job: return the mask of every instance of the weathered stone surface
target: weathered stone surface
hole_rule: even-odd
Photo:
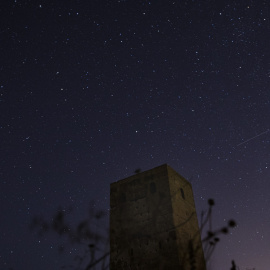
[[[206,270],[195,206],[191,184],[166,164],[135,175],[111,184],[111,191],[110,204],[111,208],[110,217],[110,246],[111,250],[110,259],[110,270],[117,270],[128,269],[135,270],[155,270],[159,269],[166,270],[179,270],[191,269],[191,263],[195,262],[195,270]]]

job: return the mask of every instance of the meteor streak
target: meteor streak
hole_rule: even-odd
[[[237,145],[238,146],[239,146],[248,142],[264,134],[269,132],[270,130],[270,129],[269,129],[265,131],[251,138],[250,138],[247,140]]]

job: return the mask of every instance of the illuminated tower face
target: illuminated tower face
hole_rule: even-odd
[[[111,184],[111,189],[110,204],[111,208],[110,217],[110,270],[125,270],[130,269],[135,270],[185,270],[187,269],[206,270],[195,206],[191,184],[166,164],[135,175]],[[196,268],[191,268],[193,264]]]

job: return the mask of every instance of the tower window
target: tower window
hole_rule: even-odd
[[[125,193],[122,193],[120,196],[120,202],[122,203],[126,202],[126,197]]]
[[[150,191],[152,194],[156,192],[156,184],[153,182],[151,182],[150,185]]]
[[[176,240],[176,232],[174,231],[170,231],[169,233],[169,237],[174,240]]]
[[[181,195],[184,200],[185,198],[185,196],[184,191],[181,187],[180,189]]]

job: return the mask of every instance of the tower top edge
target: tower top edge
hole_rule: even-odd
[[[169,173],[169,171],[176,173],[177,175],[183,179],[189,184],[190,184],[188,180],[186,179],[166,163],[161,165],[160,165],[151,169],[140,172],[127,177],[123,179],[121,179],[111,183],[110,185],[113,186],[111,185],[119,184],[123,183],[128,182],[131,180],[132,180],[137,177],[139,178],[151,173],[159,171],[167,171],[165,172]]]

